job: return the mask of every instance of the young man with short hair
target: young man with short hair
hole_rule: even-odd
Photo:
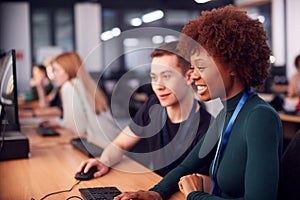
[[[90,159],[82,162],[78,168],[77,173],[81,172],[84,168],[84,173],[88,172],[91,167],[96,166],[98,171],[94,173],[94,177],[99,177],[107,173],[112,166],[121,160],[125,152],[130,157],[136,160],[157,173],[162,176],[166,174],[180,163],[198,142],[206,132],[210,124],[211,116],[195,98],[195,94],[191,86],[192,82],[191,76],[190,63],[180,56],[176,50],[177,42],[170,42],[154,50],[151,55],[152,60],[150,73],[152,88],[155,94],[151,96],[137,112],[130,124],[119,134],[109,146],[107,146],[99,159]],[[203,174],[208,174],[210,162],[206,165],[198,171]]]

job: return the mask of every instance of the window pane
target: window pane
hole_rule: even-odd
[[[69,51],[74,49],[73,43],[74,39],[73,34],[73,26],[72,11],[69,9],[60,9],[58,10],[57,10],[55,16],[54,14],[55,30],[55,45],[60,47],[64,49]]]
[[[39,8],[38,9],[34,9],[32,13],[32,25],[33,53],[33,57],[35,62],[37,58],[36,59],[37,52],[40,47],[49,46],[51,45],[51,17],[50,12],[45,9]]]

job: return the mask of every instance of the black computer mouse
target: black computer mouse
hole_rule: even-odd
[[[98,167],[93,166],[95,167],[93,167],[86,173],[83,172],[84,168],[79,174],[78,172],[75,176],[75,179],[80,180],[89,180],[93,178],[95,176],[93,176],[96,171],[98,171],[97,168]]]
[[[38,127],[41,128],[46,128],[46,123],[44,122],[42,122],[38,124]]]
[[[44,122],[40,122],[38,126],[38,127],[43,129],[52,128],[49,126],[49,122],[47,121],[42,121]]]

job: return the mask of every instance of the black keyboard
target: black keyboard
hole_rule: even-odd
[[[82,196],[85,200],[113,200],[113,198],[122,193],[115,187],[95,187],[93,188],[80,188],[79,190]]]
[[[99,157],[102,153],[103,152],[103,148],[91,142],[87,141],[87,139],[86,138],[78,137],[80,138],[75,138],[71,140],[71,144],[77,149],[86,155],[91,158],[95,157]]]

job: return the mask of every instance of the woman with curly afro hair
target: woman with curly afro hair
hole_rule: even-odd
[[[218,98],[223,102],[223,107],[203,138],[184,161],[169,173],[156,185],[148,191],[128,192],[120,195],[115,199],[166,199],[179,189],[187,199],[250,199],[257,200],[276,199],[278,186],[282,146],[282,124],[276,111],[256,94],[252,89],[261,85],[268,75],[270,50],[267,44],[267,36],[262,24],[258,20],[250,18],[246,12],[229,5],[223,8],[202,12],[201,16],[192,20],[184,26],[178,47],[182,55],[190,61],[193,71],[192,77],[202,100],[207,101]],[[210,170],[210,178],[213,190],[207,189],[206,180],[204,176],[197,174],[197,170],[207,161],[210,154],[215,155]]]

